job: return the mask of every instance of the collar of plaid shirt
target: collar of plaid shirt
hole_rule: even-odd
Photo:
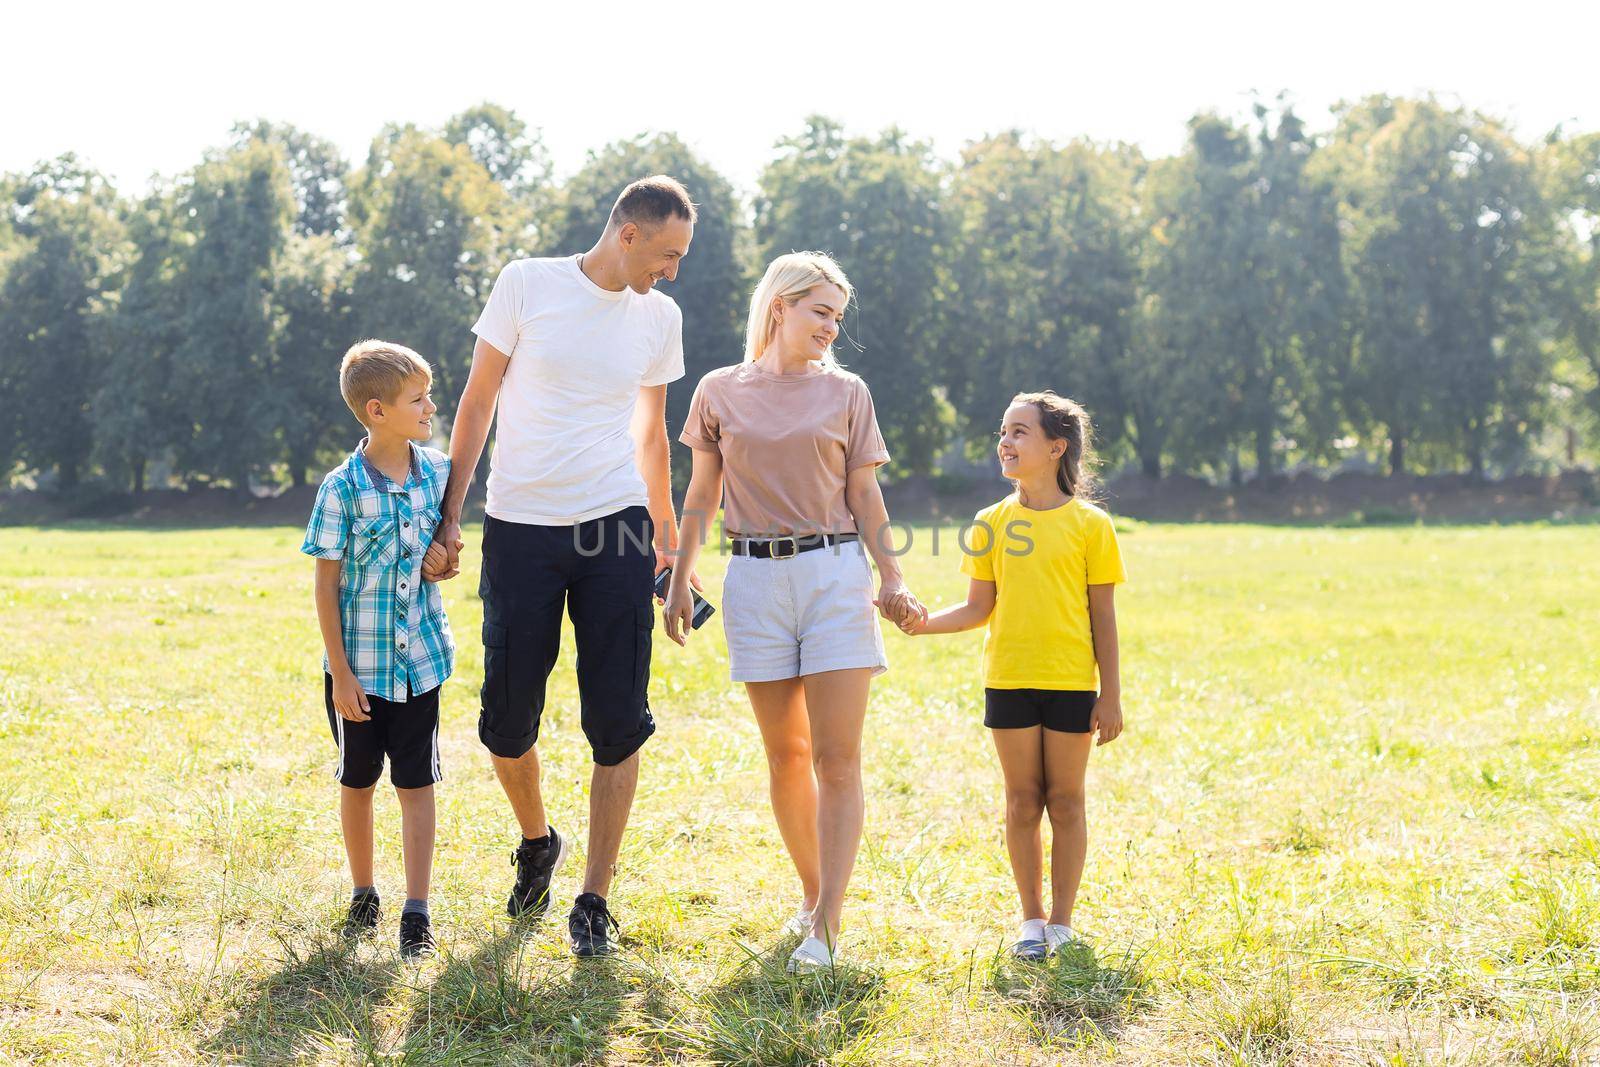
[[[353,473],[365,474],[370,484],[362,486],[357,479],[357,488],[371,488],[378,491],[403,492],[413,479],[421,483],[431,482],[436,476],[430,465],[421,464],[417,444],[408,440],[410,477],[405,485],[398,485],[376,467],[366,455],[366,449],[371,437],[363,437],[355,449],[355,454],[361,461],[353,466]]]

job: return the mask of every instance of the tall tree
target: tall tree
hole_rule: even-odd
[[[926,472],[948,437],[954,418],[939,372],[936,355],[943,280],[940,259],[950,244],[942,205],[941,168],[928,145],[891,128],[875,138],[846,139],[840,126],[827,118],[811,117],[802,133],[778,142],[779,155],[761,174],[755,212],[755,238],[760,264],[791,250],[813,249],[828,252],[838,260],[857,291],[842,340],[842,360],[873,386],[879,421],[899,470],[911,473]]]
[[[938,329],[940,370],[969,441],[985,440],[1016,391],[1050,387],[1081,401],[1091,410],[1104,447],[1113,451],[1126,446],[1134,319],[1139,293],[1137,186],[1145,164],[1135,149],[1076,143],[1061,148],[1010,132],[973,143],[965,149],[948,198],[953,244],[944,259],[950,277],[945,299],[950,310]]]
[[[452,417],[472,354],[470,330],[506,257],[507,231],[513,225],[508,195],[467,148],[412,126],[392,127],[374,141],[366,165],[352,182],[351,213],[360,257],[351,294],[354,333],[391,339],[414,348],[431,362],[435,372],[435,397],[447,420]]]
[[[234,150],[245,148],[254,140],[281,148],[288,167],[295,204],[295,231],[303,235],[320,234],[348,238],[344,232],[349,167],[333,143],[289,124],[258,120],[252,123],[238,123],[234,128]]]
[[[288,404],[281,382],[273,376],[283,324],[274,300],[275,281],[296,213],[288,165],[280,147],[253,140],[242,147],[214,154],[200,166],[180,193],[179,212],[191,233],[182,268],[182,336],[173,356],[174,385],[188,401],[192,431],[178,445],[180,466],[198,474],[229,479],[240,492],[248,490],[251,475],[281,457],[278,435]]]
[[[23,179],[10,183],[13,194],[7,209],[15,246],[0,291],[0,380],[8,410],[0,458],[35,469],[53,470],[63,488],[75,487],[92,453],[91,399],[106,354],[92,321],[114,294],[125,239],[114,192],[104,179],[69,154],[41,165]]]
[[[633,180],[661,172],[682,181],[696,204],[699,216],[690,250],[676,281],[659,285],[682,309],[686,374],[684,383],[668,389],[668,420],[675,439],[698,379],[711,369],[741,360],[743,325],[750,281],[747,266],[748,233],[740,204],[730,183],[672,133],[616,142],[591,155],[585,166],[563,187],[552,233],[551,254],[567,254],[588,249],[601,232],[618,194]]]
[[[282,448],[293,486],[301,486],[321,451],[341,449],[356,428],[337,388],[339,360],[350,338],[348,285],[354,267],[348,253],[328,234],[294,234],[286,244],[274,286],[273,299],[282,319],[273,372],[285,403],[281,427]]]
[[[174,358],[184,337],[186,258],[193,236],[179,216],[178,191],[164,182],[126,212],[132,255],[114,314],[99,320],[107,359],[93,402],[95,459],[110,476],[126,482],[135,494],[145,490],[147,469],[153,459],[175,457],[175,449],[192,424],[192,407],[174,372]]]
[[[1342,190],[1351,220],[1349,267],[1357,294],[1357,343],[1354,379],[1362,403],[1388,434],[1391,471],[1404,470],[1408,444],[1422,443],[1444,461],[1464,455],[1473,474],[1482,476],[1494,432],[1517,432],[1536,416],[1538,385],[1546,380],[1547,352],[1538,339],[1549,312],[1545,276],[1554,237],[1553,220],[1530,155],[1495,120],[1433,101],[1375,97],[1341,109],[1335,140]]]
[[[511,209],[505,224],[507,251],[514,256],[532,255],[548,240],[555,204],[551,160],[537,130],[532,130],[511,110],[484,101],[450,118],[443,129],[443,138],[450,143],[465,147],[495,182],[499,183],[510,197]]]
[[[1343,342],[1344,285],[1340,271],[1337,203],[1329,182],[1306,168],[1315,147],[1290,109],[1276,115],[1258,105],[1254,132],[1212,114],[1191,119],[1189,151],[1162,174],[1152,206],[1155,240],[1147,278],[1153,311],[1162,317],[1148,327],[1170,355],[1186,354],[1172,366],[1183,403],[1172,412],[1173,446],[1184,455],[1186,467],[1221,460],[1239,477],[1238,449],[1253,445],[1257,475],[1270,476],[1279,465],[1280,439],[1299,431],[1313,452],[1325,449],[1335,423],[1336,371]]]

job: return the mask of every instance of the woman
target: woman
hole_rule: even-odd
[[[830,964],[837,956],[842,902],[860,843],[863,815],[860,744],[871,678],[888,668],[873,604],[897,622],[927,615],[904,585],[898,561],[888,550],[888,519],[874,470],[889,459],[865,382],[838,367],[831,350],[852,291],[841,269],[826,254],[803,252],[781,256],[770,265],[751,299],[744,362],[707,373],[696,390],[680,440],[695,451],[680,531],[680,550],[663,610],[667,636],[683,645],[693,609],[689,578],[719,502],[733,553],[725,579],[723,614],[732,678],[745,684],[767,750],[774,815],[801,882],[802,904],[788,929],[805,936],[788,962],[791,972]],[[881,585],[875,601],[867,555],[877,564]]]

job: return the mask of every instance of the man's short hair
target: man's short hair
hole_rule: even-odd
[[[672,217],[681,218],[693,224],[697,219],[697,210],[686,188],[674,178],[664,175],[655,175],[634,181],[624,189],[613,206],[607,226],[618,227],[630,222],[643,227],[654,227]]]
[[[340,391],[345,402],[363,425],[367,424],[365,408],[369,400],[376,399],[384,403],[393,403],[409,381],[420,377],[431,384],[431,369],[426,361],[412,349],[396,343],[370,338],[352,345],[342,359],[340,369]]]

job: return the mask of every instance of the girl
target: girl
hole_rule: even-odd
[[[889,459],[865,382],[837,366],[831,350],[852,291],[841,269],[825,254],[802,252],[781,256],[769,266],[751,301],[744,363],[708,372],[696,389],[680,440],[694,449],[676,560],[662,615],[669,638],[683,645],[692,613],[689,579],[720,501],[733,554],[726,572],[723,615],[732,679],[745,683],[768,757],[772,803],[779,830],[801,881],[803,903],[788,929],[804,937],[788,963],[791,972],[826,965],[836,957],[843,899],[860,843],[863,819],[860,747],[870,679],[887,668],[874,605],[897,623],[927,614],[904,587],[898,560],[886,550],[888,519],[874,470]],[[868,554],[877,565],[881,586],[875,602]]]
[[[1076,402],[1048,391],[1016,395],[1004,415],[997,448],[1002,474],[1016,485],[1016,493],[979,513],[970,537],[963,537],[962,571],[971,578],[966,602],[927,617],[907,616],[899,624],[910,634],[954,633],[989,624],[984,646],[985,725],[992,730],[1006,785],[1006,844],[1021,900],[1023,921],[1013,955],[1039,960],[1073,939],[1072,911],[1086,855],[1084,776],[1094,733],[1103,746],[1123,730],[1113,587],[1126,579],[1110,516],[1093,504],[1091,425],[1087,413]],[[1051,906],[1047,915],[1043,904],[1041,818],[1047,812],[1052,826]]]

